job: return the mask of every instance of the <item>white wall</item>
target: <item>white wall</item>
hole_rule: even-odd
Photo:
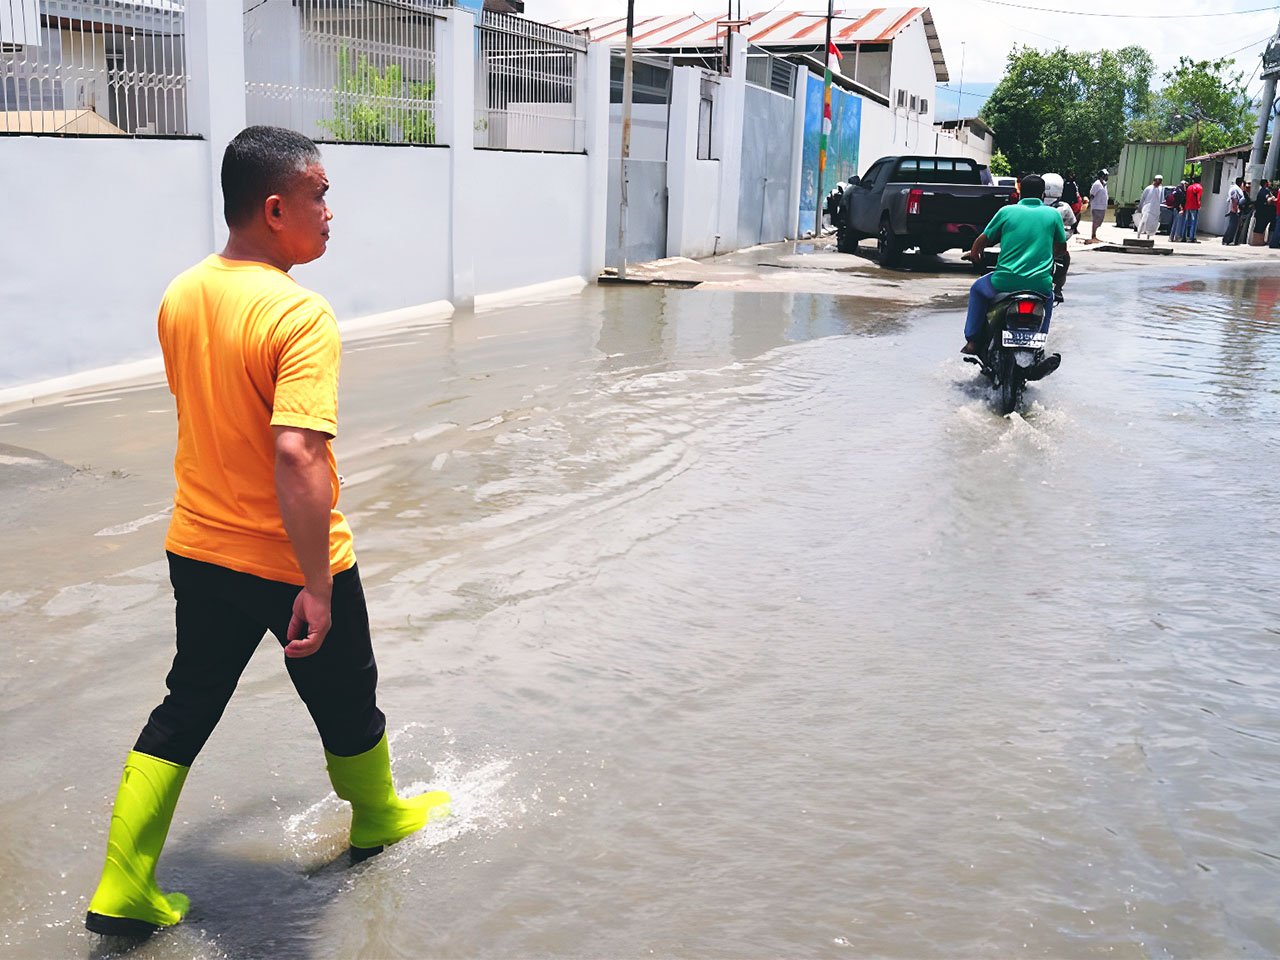
[[[864,97],[862,101],[861,126],[858,160],[858,175],[863,176],[874,163],[882,157],[903,152],[894,142],[893,135],[895,118],[892,111],[876,102]]]
[[[558,279],[582,276],[590,245],[589,228],[588,160],[584,155],[521,153],[480,150],[473,153],[475,201],[473,208],[477,215],[485,245],[475,252],[476,293],[481,295]]]
[[[205,187],[208,165],[204,142],[110,138],[7,137],[0,141],[0,183],[6,184],[0,250],[0,386],[52,378],[108,364],[146,358],[156,354],[156,311],[168,280],[210,252],[211,216]]]
[[[385,147],[353,144],[320,146],[330,183],[329,202],[334,215],[328,252],[318,261],[295,268],[294,277],[328,297],[340,319],[357,317],[451,298],[449,230],[450,205],[447,149],[426,147]]]
[[[187,0],[190,128],[201,140],[138,140],[127,138],[0,137],[0,181],[6,188],[0,223],[0,390],[158,356],[154,318],[162,293],[173,276],[222,246],[226,235],[218,176],[224,145],[245,125],[244,36],[241,5],[217,0]],[[604,261],[608,102],[608,51],[592,52],[587,59],[587,155],[473,151],[473,18],[453,9],[437,31],[441,82],[440,127],[453,137],[454,148],[323,144],[321,152],[332,185],[329,199],[335,214],[329,251],[318,262],[296,268],[294,276],[329,299],[342,321],[449,300],[464,306],[480,295],[568,278],[594,276]]]
[[[890,81],[890,106],[896,105],[896,89],[905,89],[909,94],[928,100],[928,111],[923,114],[923,123],[931,135],[932,131],[937,75],[922,18],[918,16],[904,27],[895,38],[892,47],[892,57]]]
[[[1246,175],[1246,158],[1238,157],[1230,157],[1222,160],[1202,164],[1203,175],[1201,183],[1204,189],[1201,212],[1197,226],[1198,234],[1209,234],[1221,236],[1226,229],[1226,219],[1229,208],[1228,195],[1230,188],[1238,177]],[[1211,193],[1214,182],[1214,163],[1222,163],[1222,171],[1219,192]]]

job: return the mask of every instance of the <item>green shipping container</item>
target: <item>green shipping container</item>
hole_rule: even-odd
[[[1182,178],[1186,157],[1186,145],[1182,143],[1162,142],[1131,142],[1124,145],[1117,170],[1109,185],[1111,198],[1117,207],[1136,207],[1144,189],[1150,184],[1157,173],[1162,174],[1166,186],[1176,185]]]

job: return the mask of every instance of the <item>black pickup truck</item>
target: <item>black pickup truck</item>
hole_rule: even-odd
[[[917,248],[924,254],[937,254],[947,249],[968,248],[997,211],[1010,200],[1011,188],[983,185],[978,162],[968,158],[904,156],[880,158],[862,178],[854,177],[834,205],[839,252],[853,253],[862,238],[876,237],[880,264],[885,267],[897,267],[905,250]]]

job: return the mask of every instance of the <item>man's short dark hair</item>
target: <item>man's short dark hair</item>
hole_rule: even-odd
[[[1245,182],[1245,178],[1242,176],[1236,178],[1235,182],[1237,186],[1242,186]]]
[[[1021,183],[1021,193],[1024,198],[1039,199],[1043,198],[1045,191],[1045,183],[1042,177],[1033,173],[1022,178]]]
[[[224,199],[224,216],[229,227],[239,227],[249,222],[267,197],[284,192],[293,178],[310,164],[320,162],[320,153],[314,142],[300,133],[281,128],[268,126],[251,126],[239,133],[228,145],[224,153],[221,170],[221,182]]]

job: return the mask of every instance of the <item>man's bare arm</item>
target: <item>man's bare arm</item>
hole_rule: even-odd
[[[327,454],[327,435],[317,431],[292,427],[275,427],[275,482],[280,513],[306,583],[295,601],[285,649],[286,657],[308,657],[319,649],[330,627],[332,582],[329,539],[332,502],[332,490]]]
[[[981,233],[975,240],[971,249],[968,253],[964,254],[961,259],[977,264],[981,262],[986,249],[990,244],[990,240],[985,233]]]

